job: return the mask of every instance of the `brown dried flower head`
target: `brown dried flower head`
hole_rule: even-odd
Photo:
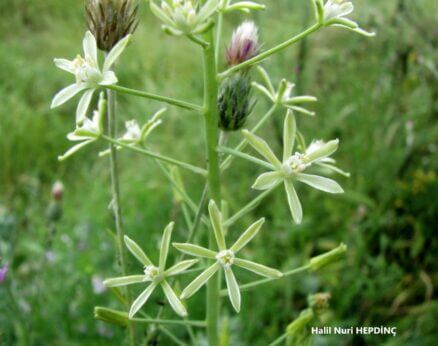
[[[138,20],[137,16],[138,10],[138,4],[137,0],[85,0],[86,18],[87,26],[96,39],[98,47],[103,51],[108,52],[122,39],[129,34],[134,32],[138,24]]]

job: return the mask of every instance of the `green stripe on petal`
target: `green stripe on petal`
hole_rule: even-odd
[[[111,50],[106,57],[105,60],[103,67],[103,72],[106,72],[110,70],[112,66],[117,60],[126,48],[130,41],[132,37],[132,35],[128,35],[125,37],[116,44]]]
[[[164,271],[165,270],[166,262],[168,254],[171,237],[172,231],[174,227],[174,222],[170,222],[166,227],[163,233],[163,237],[162,237],[160,253],[159,263],[159,267],[160,271]]]
[[[253,134],[247,130],[243,130],[242,132],[245,137],[250,145],[261,155],[269,162],[277,168],[281,168],[282,166],[281,162],[278,159],[272,151],[268,144],[262,139],[259,137]]]
[[[152,265],[151,261],[139,246],[138,244],[127,236],[125,234],[124,239],[125,243],[128,249],[135,258],[140,261],[143,265],[147,266],[148,265]]]
[[[212,226],[218,246],[219,250],[225,250],[226,248],[222,223],[222,216],[214,200],[210,200],[208,208],[211,222]]]
[[[138,283],[145,282],[145,275],[133,275],[131,276],[127,276],[115,278],[111,278],[104,281],[103,284],[107,287],[116,287],[128,285]]]
[[[241,302],[241,296],[238,284],[237,283],[236,279],[232,270],[231,267],[224,267],[225,276],[229,298],[233,307],[236,311],[236,312],[240,312]]]
[[[209,279],[219,270],[220,266],[220,264],[216,262],[205,270],[188,285],[183,291],[181,295],[181,299],[185,299],[189,298],[199,290],[202,286],[206,284]]]
[[[238,258],[235,258],[234,263],[235,265],[250,271],[259,275],[264,276],[270,278],[281,278],[284,274],[278,270],[250,261]]]
[[[277,186],[283,179],[283,177],[282,172],[278,171],[273,171],[275,172],[269,172],[261,174],[256,180],[252,186],[253,189],[258,190],[266,190],[271,189]]]
[[[231,250],[236,253],[249,243],[257,234],[261,228],[265,221],[265,219],[261,218],[250,226],[248,228],[239,238],[230,249]]]
[[[87,84],[86,83],[82,83],[80,84],[74,83],[58,92],[54,97],[52,101],[51,106],[52,109],[57,107],[65,103],[75,96],[80,92],[87,88]]]
[[[88,111],[89,106],[91,102],[91,100],[95,91],[95,89],[88,89],[82,96],[78,104],[76,112],[76,123],[78,124],[82,123],[85,118]]]
[[[186,309],[171,287],[165,280],[161,282],[161,287],[162,287],[166,297],[173,310],[180,316],[185,318],[188,314]]]
[[[344,191],[340,185],[335,181],[331,179],[315,175],[304,174],[302,173],[296,175],[296,180],[304,183],[316,189],[326,192],[334,194],[343,193]]]
[[[288,200],[289,207],[293,218],[295,222],[295,223],[299,224],[302,222],[303,214],[302,207],[294,187],[291,181],[285,180],[285,182],[284,182]]]
[[[136,299],[131,306],[129,313],[129,318],[131,319],[141,308],[147,301],[154,290],[157,286],[157,284],[155,283],[151,283]]]

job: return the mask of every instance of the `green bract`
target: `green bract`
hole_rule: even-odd
[[[144,274],[127,276],[108,279],[103,282],[108,287],[116,287],[139,283],[149,282],[150,283],[147,287],[137,298],[132,304],[129,313],[129,318],[132,318],[141,308],[146,302],[157,286],[161,287],[172,309],[180,316],[187,316],[187,311],[169,284],[166,280],[168,277],[180,274],[198,261],[196,260],[188,260],[177,263],[168,269],[166,269],[166,263],[172,231],[175,223],[171,222],[164,230],[162,240],[158,267],[154,265],[138,244],[126,236],[124,238],[126,246],[132,254],[144,267]]]
[[[52,101],[51,108],[57,107],[63,104],[72,98],[80,92],[85,91],[78,104],[76,114],[76,122],[79,124],[83,122],[93,95],[96,90],[101,86],[115,85],[118,81],[116,75],[111,69],[130,41],[131,35],[127,36],[116,44],[113,48],[107,55],[102,69],[100,70],[97,53],[97,44],[95,38],[91,32],[87,31],[83,40],[84,57],[78,56],[72,61],[64,59],[54,59],[56,66],[61,69],[75,75],[76,79],[75,83],[63,89],[55,95]]]
[[[370,37],[375,36],[375,33],[366,31],[360,28],[358,24],[350,19],[346,18],[346,16],[352,13],[354,9],[354,6],[352,2],[345,0],[327,0],[324,4],[324,0],[313,0],[315,7],[316,16],[319,23],[324,26],[337,26],[345,28],[366,36]]]
[[[261,228],[265,220],[263,218],[257,221],[247,228],[234,244],[228,248],[225,241],[225,232],[223,224],[222,216],[215,202],[212,199],[209,204],[209,214],[212,227],[219,251],[215,251],[197,245],[186,243],[173,243],[173,246],[182,252],[193,256],[206,258],[215,260],[215,263],[210,266],[205,270],[184,289],[181,295],[182,299],[189,298],[199,290],[221,267],[224,271],[229,298],[234,309],[238,312],[240,311],[241,299],[239,287],[231,267],[235,265],[255,273],[259,275],[271,278],[279,278],[284,275],[279,271],[257,263],[236,257],[236,254],[252,240],[257,234]]]
[[[306,109],[302,107],[298,106],[299,104],[316,102],[317,98],[313,96],[306,95],[302,96],[293,96],[292,94],[295,84],[291,83],[284,79],[281,81],[277,90],[275,90],[270,78],[267,72],[261,67],[257,67],[261,78],[264,83],[264,85],[254,82],[252,84],[256,89],[260,91],[264,94],[276,105],[281,105],[287,108],[301,113],[307,115],[314,116],[315,113]]]
[[[289,110],[285,118],[283,140],[284,142],[283,155],[281,162],[277,157],[266,142],[259,137],[244,129],[243,133],[249,144],[266,160],[262,167],[270,167],[271,171],[260,175],[252,187],[258,190],[264,190],[273,189],[281,183],[284,184],[292,217],[297,224],[301,223],[303,214],[301,204],[294,187],[294,182],[299,181],[318,189],[330,193],[343,193],[343,190],[338,183],[330,179],[316,175],[302,173],[314,164],[326,163],[329,156],[337,150],[339,142],[338,140],[333,140],[327,143],[320,141],[313,142],[304,153],[297,152],[293,154],[296,135],[296,123],[292,111]],[[327,163],[326,168],[332,167]]]
[[[161,7],[151,0],[150,5],[151,10],[164,24],[164,30],[173,35],[194,35],[206,32],[212,25],[210,18],[217,10],[218,4],[218,0],[207,0],[202,7],[192,0],[173,0],[161,1]]]

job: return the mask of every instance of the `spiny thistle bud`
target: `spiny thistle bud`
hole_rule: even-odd
[[[244,21],[234,32],[231,41],[227,49],[226,56],[227,61],[230,66],[236,65],[246,61],[256,56],[259,52],[260,47],[259,45],[258,28],[253,22],[249,21]]]
[[[240,129],[243,127],[255,104],[254,102],[251,102],[251,83],[250,78],[247,73],[239,73],[224,80],[221,86],[218,101],[219,125],[220,128],[226,131],[235,131]]]
[[[134,32],[138,24],[138,20],[137,16],[138,8],[137,0],[86,0],[85,6],[86,10],[86,19],[88,27],[96,39],[98,48],[103,51],[108,52],[122,39],[126,36]]]

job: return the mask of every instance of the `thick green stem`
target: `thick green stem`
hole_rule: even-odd
[[[226,77],[235,72],[258,63],[266,59],[272,55],[278,52],[299,41],[322,27],[321,23],[316,23],[306,30],[301,33],[282,43],[260,54],[253,58],[232,67],[220,74],[220,78]]]
[[[111,204],[114,215],[116,234],[118,254],[121,270],[123,276],[127,276],[126,257],[126,252],[123,244],[125,232],[124,232],[120,199],[120,193],[118,172],[117,149],[114,143],[110,143],[109,147],[110,151],[110,169],[111,181],[112,199]],[[116,129],[116,96],[115,91],[107,90],[108,112],[108,135],[113,138],[117,136]],[[131,346],[136,345],[135,330],[133,325],[131,322],[128,326],[130,342]],[[131,298],[127,287],[125,293],[126,293],[127,309],[129,309]]]
[[[220,170],[219,163],[219,155],[216,149],[218,144],[219,136],[217,103],[218,93],[217,71],[215,57],[215,46],[212,29],[205,36],[209,46],[203,50],[204,78],[204,86],[205,128],[208,163],[208,186],[211,200],[212,198],[220,207],[221,199]],[[209,281],[207,285],[207,333],[209,342],[209,346],[217,346],[219,343],[219,335],[218,331],[219,327],[220,305],[219,293],[220,287],[219,275],[215,274]],[[212,249],[216,247],[216,244],[213,232],[209,234],[209,247]]]
[[[200,112],[202,111],[202,107],[194,104],[176,99],[147,92],[137,90],[124,87],[117,85],[110,85],[105,88],[112,90],[123,93],[128,94],[135,96],[151,99],[166,103],[172,105],[182,108],[193,110]]]

